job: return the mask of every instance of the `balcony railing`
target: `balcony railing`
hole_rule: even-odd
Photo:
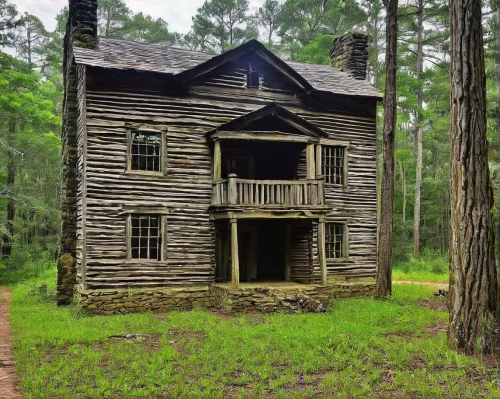
[[[224,179],[213,183],[212,205],[236,205],[259,206],[280,206],[284,207],[297,206],[320,206],[324,205],[324,179],[304,180],[255,180],[239,179],[234,175],[230,175],[228,179]]]

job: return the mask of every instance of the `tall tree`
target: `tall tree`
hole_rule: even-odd
[[[17,9],[15,5],[10,3],[6,0],[0,0],[0,46],[4,46],[11,45],[15,35],[14,29],[18,26],[19,22]]]
[[[168,31],[168,23],[161,18],[155,19],[148,15],[145,15],[141,12],[137,13],[124,23],[123,30],[123,36],[127,39],[143,42],[152,43],[163,43],[171,45],[175,43],[176,39],[176,35]]]
[[[274,35],[277,34],[282,18],[282,5],[276,0],[266,0],[263,6],[259,8],[257,12],[255,17],[259,26],[263,26],[266,37],[268,47],[272,49],[274,43],[273,38]]]
[[[416,164],[415,202],[414,205],[414,259],[420,259],[420,250],[421,232],[420,228],[421,218],[421,198],[422,176],[423,137],[423,119],[422,115],[423,97],[423,92],[422,85],[420,85],[417,95],[416,130],[416,138],[415,136],[417,157]],[[424,27],[423,23],[424,5],[424,0],[417,0],[417,47],[416,70],[416,75],[417,79],[421,79],[424,65],[423,58],[423,31]]]
[[[23,60],[27,62],[29,68],[40,67],[45,59],[45,47],[49,39],[50,35],[45,28],[41,20],[37,17],[31,14],[25,13],[20,21],[20,33],[16,40],[16,45],[18,48],[19,55]]]
[[[497,294],[497,277],[495,263],[493,222],[492,217],[493,193],[490,181],[488,162],[488,143],[486,137],[486,98],[484,49],[483,45],[481,0],[451,0],[450,5],[451,51],[451,92],[450,135],[451,151],[450,174],[450,201],[451,207],[450,230],[450,322],[448,330],[448,339],[451,346],[467,353],[473,353],[478,343],[483,353],[491,353],[493,349]]]
[[[258,31],[254,25],[252,18],[248,15],[249,8],[249,4],[248,0],[206,0],[204,4],[197,10],[197,14],[192,19],[193,25],[188,39],[197,47],[204,51],[219,53],[236,46],[250,39],[258,37]]]
[[[397,104],[396,100],[397,46],[398,27],[397,22],[398,0],[383,0],[386,8],[386,82],[384,98],[384,117],[382,151],[382,168],[381,191],[380,197],[381,203],[379,221],[377,265],[378,266],[375,295],[380,298],[387,297],[392,294],[392,252],[393,230],[393,214],[395,151],[394,146],[396,127]]]
[[[100,0],[98,3],[98,22],[99,34],[103,36],[119,38],[123,37],[123,33],[124,24],[128,21],[131,12],[123,0]]]

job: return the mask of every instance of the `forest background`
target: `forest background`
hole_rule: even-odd
[[[0,252],[0,284],[31,277],[53,266],[58,254],[60,219],[61,162],[62,56],[68,8],[62,9],[56,17],[56,29],[48,31],[38,16],[19,12],[14,4],[6,0],[0,0]],[[396,161],[394,211],[394,267],[400,274],[441,275],[445,281],[448,270],[449,198],[449,19],[448,0],[400,0],[399,11]],[[99,35],[183,48],[217,54],[255,37],[283,59],[316,64],[329,64],[329,51],[333,38],[349,32],[360,32],[369,35],[369,57],[368,78],[383,94],[385,71],[385,8],[380,0],[268,0],[254,13],[250,11],[248,0],[207,0],[192,18],[191,30],[186,35],[170,31],[167,21],[140,13],[132,13],[124,0],[100,0],[99,13]],[[483,1],[483,29],[486,59],[489,155],[493,182],[500,182],[500,0]],[[383,118],[383,109],[380,103],[379,120]]]

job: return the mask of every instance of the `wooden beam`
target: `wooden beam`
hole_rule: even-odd
[[[314,144],[308,144],[306,148],[306,159],[307,175],[307,179],[315,179],[315,163],[314,148]]]
[[[321,285],[327,285],[327,274],[326,261],[325,238],[325,220],[320,218],[318,225],[318,232],[317,236],[318,252],[320,264],[321,272]]]
[[[311,136],[290,134],[276,131],[273,132],[269,131],[258,132],[252,131],[253,132],[231,131],[218,131],[209,136],[213,140],[227,139],[236,140],[253,140],[262,141],[283,142],[306,143],[318,143],[319,138]]]
[[[232,276],[232,281],[231,285],[233,289],[239,288],[239,265],[238,242],[238,236],[237,219],[230,219],[231,227],[231,254]]]
[[[248,210],[246,209],[241,211],[227,210],[213,212],[213,220],[230,219],[316,219],[320,217],[325,217],[326,215],[331,209],[324,209],[318,210],[288,211],[271,210],[267,211],[263,210]]]
[[[214,146],[213,167],[213,181],[217,181],[221,180],[221,174],[222,170],[221,165],[221,147],[220,142],[221,141],[217,140],[214,142]]]

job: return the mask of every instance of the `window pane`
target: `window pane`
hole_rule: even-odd
[[[339,258],[343,258],[347,255],[344,253],[345,225],[336,223],[326,223],[325,228],[325,243],[326,257],[332,259]]]
[[[131,158],[131,166],[132,170],[142,170],[160,172],[161,145],[161,133],[154,133],[134,132],[132,135]]]
[[[130,244],[131,250],[131,257],[134,259],[148,259],[161,260],[161,233],[160,226],[161,216],[151,215],[143,215],[139,216],[135,215],[131,217],[132,230],[131,228],[131,240]]]
[[[322,164],[323,174],[325,179],[325,183],[334,184],[344,184],[344,169],[345,147],[322,146]]]

